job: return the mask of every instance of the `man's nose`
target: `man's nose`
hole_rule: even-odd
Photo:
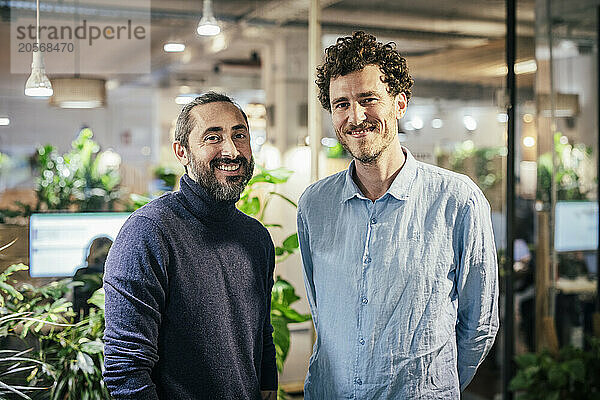
[[[222,144],[221,153],[222,157],[227,157],[233,159],[237,158],[240,153],[239,152],[235,144],[231,138],[226,138],[228,139],[223,140]]]
[[[366,118],[365,117],[364,107],[357,103],[353,104],[352,104],[349,111],[349,115],[348,122],[353,125],[358,125],[362,123]]]

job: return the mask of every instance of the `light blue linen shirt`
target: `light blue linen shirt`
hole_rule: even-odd
[[[457,399],[492,346],[498,329],[498,294],[497,261],[488,202],[477,186],[465,176],[417,161],[405,148],[406,162],[385,195],[373,202],[365,197],[352,179],[354,162],[348,169],[311,185],[300,198],[298,212],[298,229],[306,289],[317,335],[305,383],[305,400],[350,399]]]

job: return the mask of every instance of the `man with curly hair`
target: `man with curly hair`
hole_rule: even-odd
[[[300,198],[298,212],[298,229],[306,288],[317,336],[305,383],[305,399],[458,399],[492,346],[498,329],[498,294],[497,263],[488,202],[479,189],[468,177],[417,161],[399,142],[397,123],[405,114],[413,85],[405,60],[392,44],[384,44],[364,32],[356,32],[350,37],[343,37],[326,50],[326,61],[318,68],[317,81],[321,105],[330,112],[338,140],[353,158],[348,169],[312,184]]]

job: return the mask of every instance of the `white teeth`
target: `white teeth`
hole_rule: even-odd
[[[239,169],[240,165],[238,164],[225,164],[221,165],[218,165],[217,168],[221,170],[228,171],[234,171],[238,169]]]
[[[359,135],[366,134],[373,131],[375,129],[373,128],[369,128],[359,131],[350,131],[349,134],[352,135]]]

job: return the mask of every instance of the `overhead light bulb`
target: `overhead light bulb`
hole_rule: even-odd
[[[436,118],[432,120],[431,123],[432,128],[437,129],[439,129],[443,127],[443,120],[439,118]]]
[[[10,118],[7,116],[0,116],[0,126],[8,126],[10,123]]]
[[[463,123],[466,129],[471,132],[476,130],[477,128],[477,121],[472,116],[468,115],[467,115],[463,117]]]
[[[424,124],[423,119],[418,116],[414,116],[411,121],[411,123],[414,129],[419,130],[423,128]]]
[[[175,99],[176,104],[183,105],[187,104],[191,102],[195,99],[196,96],[194,95],[190,95],[180,94],[182,95],[178,95]]]
[[[32,71],[30,76],[26,82],[24,92],[26,96],[45,98],[52,96],[53,92],[52,86],[45,72],[45,67],[43,57],[43,53],[40,51],[34,51],[33,54]],[[39,49],[40,39],[40,33],[39,0],[36,0],[36,40]]]
[[[220,33],[220,28],[216,19],[213,14],[212,9],[212,4],[211,0],[204,0],[203,5],[203,15],[198,25],[197,29],[197,33],[202,36],[214,36]]]
[[[185,49],[185,44],[181,43],[171,42],[164,44],[163,48],[165,52],[183,52]]]
[[[525,136],[523,139],[523,144],[524,146],[529,148],[534,146],[535,144],[535,138],[531,136]]]
[[[48,97],[52,96],[53,92],[52,86],[45,72],[45,68],[43,58],[43,53],[39,51],[35,51],[33,54],[32,71],[25,85],[25,95],[33,97]]]

